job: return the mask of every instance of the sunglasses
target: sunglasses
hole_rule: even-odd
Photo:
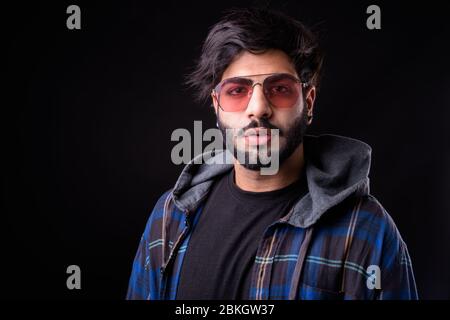
[[[244,111],[247,107],[251,98],[255,86],[258,85],[262,86],[264,96],[271,105],[276,108],[292,108],[298,101],[302,89],[308,85],[290,74],[284,73],[273,73],[271,74],[262,74],[243,77],[236,77],[225,79],[218,84],[213,90],[213,95],[216,99],[220,108],[226,112],[235,112]],[[248,77],[260,76],[270,75],[264,79],[262,83],[254,81]]]

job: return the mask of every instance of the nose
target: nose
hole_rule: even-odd
[[[272,114],[272,108],[269,102],[264,95],[262,85],[257,82],[253,87],[253,91],[248,104],[246,111],[246,113],[249,118],[270,118]]]

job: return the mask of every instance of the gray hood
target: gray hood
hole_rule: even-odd
[[[304,140],[305,168],[308,187],[308,193],[297,201],[288,222],[295,226],[306,228],[312,225],[329,209],[343,201],[352,194],[365,195],[369,193],[369,180],[368,176],[370,168],[371,147],[360,140],[334,135],[323,135],[317,136],[305,135]],[[209,160],[200,164],[196,163],[206,154],[200,155],[190,161],[183,169],[172,191],[174,204],[183,211],[194,211],[208,194],[215,178],[233,169],[233,164],[213,164],[216,157],[231,157],[231,153],[222,150]]]

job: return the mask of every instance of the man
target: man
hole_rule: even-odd
[[[134,263],[127,298],[134,299],[417,299],[414,277],[407,248],[390,216],[375,198],[369,194],[370,147],[361,141],[333,135],[311,136],[305,134],[306,126],[311,125],[322,60],[322,56],[314,35],[299,22],[279,13],[257,9],[234,9],[212,28],[204,44],[201,56],[188,81],[199,93],[200,100],[210,97],[217,117],[218,126],[225,136],[232,131],[232,146],[246,155],[243,162],[236,157],[231,164],[189,162],[184,169],[174,187],[162,195],[154,208],[142,237]],[[261,174],[266,165],[260,161],[250,163],[249,159],[265,148],[278,157],[279,167],[275,174]],[[273,132],[277,132],[278,148],[271,145]]]

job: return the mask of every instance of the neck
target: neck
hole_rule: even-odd
[[[290,157],[283,162],[275,175],[261,175],[259,170],[251,170],[246,168],[235,161],[234,165],[235,173],[235,183],[242,190],[254,192],[261,192],[277,190],[287,186],[299,179],[304,166],[304,159],[303,142],[297,148]]]

